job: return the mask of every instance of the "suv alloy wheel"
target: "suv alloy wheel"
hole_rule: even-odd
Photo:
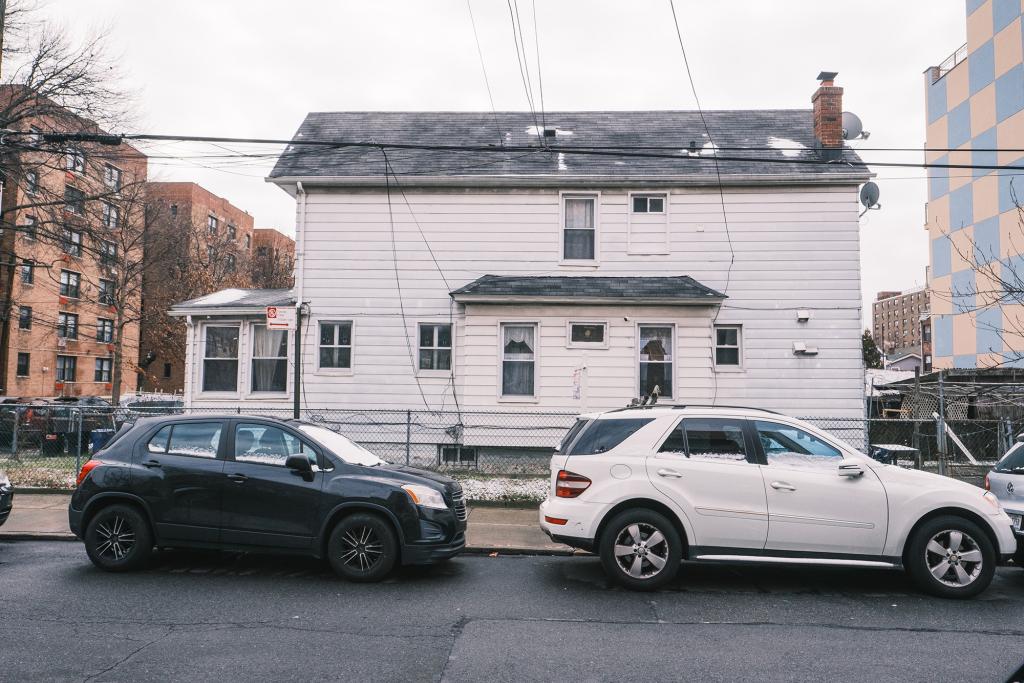
[[[90,521],[84,535],[85,548],[90,559],[96,566],[107,571],[129,571],[141,567],[152,553],[153,541],[147,520],[135,507],[129,505],[115,504],[100,510]]]
[[[982,592],[991,582],[995,572],[996,554],[991,542],[985,532],[974,523],[966,519],[952,515],[938,517],[927,522],[918,529],[908,544],[905,559],[906,569],[923,590],[939,597],[952,598],[970,598]]]
[[[682,559],[682,541],[674,526],[664,515],[649,509],[638,508],[621,512],[608,522],[602,534],[599,550],[600,557],[606,572],[623,586],[636,590],[652,590],[662,587],[673,579],[677,573]]]
[[[367,513],[355,513],[344,518],[334,527],[328,542],[328,556],[331,566],[337,574],[351,581],[362,582],[378,581],[386,576],[394,566],[398,558],[398,544],[396,536],[390,524],[378,515]]]

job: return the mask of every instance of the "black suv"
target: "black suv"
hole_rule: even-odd
[[[450,478],[422,470],[388,464],[336,432],[314,423],[235,415],[175,416],[147,417],[123,428],[83,466],[69,508],[70,529],[83,540],[91,562],[108,571],[121,571],[140,567],[155,547],[195,547],[306,554],[327,559],[338,574],[355,581],[378,581],[397,564],[425,564],[454,557],[465,548],[466,510],[461,486]]]

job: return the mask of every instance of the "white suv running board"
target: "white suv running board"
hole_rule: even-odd
[[[788,557],[738,555],[700,555],[693,558],[693,560],[706,561],[746,562],[789,564],[845,566],[861,567],[894,568],[895,564],[890,562],[848,559]]]

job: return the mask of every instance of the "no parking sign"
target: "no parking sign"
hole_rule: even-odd
[[[267,329],[282,330],[294,330],[296,325],[296,310],[291,307],[286,307],[268,306],[266,309]]]

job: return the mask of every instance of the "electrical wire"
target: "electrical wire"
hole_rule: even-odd
[[[504,144],[504,138],[499,121],[494,101],[479,37],[471,5],[471,0],[466,0],[467,6],[477,50],[487,93],[493,116],[499,144]]]

